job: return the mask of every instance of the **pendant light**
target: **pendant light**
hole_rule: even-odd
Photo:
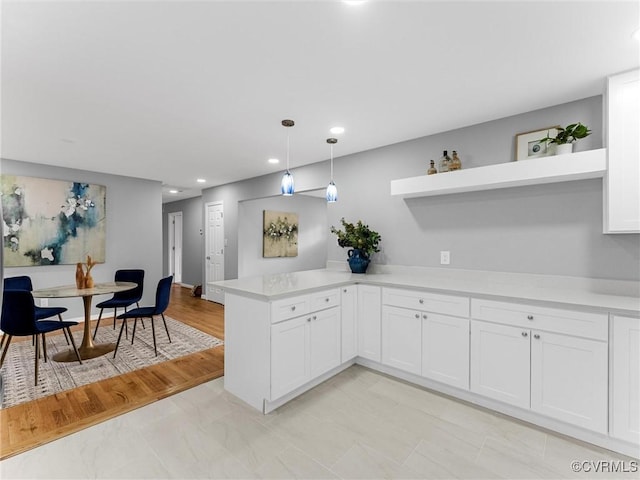
[[[329,138],[325,141],[330,145],[331,154],[330,159],[330,182],[326,190],[326,199],[328,203],[333,203],[337,201],[337,189],[333,179],[333,145],[337,143],[337,139],[333,138]]]
[[[281,185],[281,192],[283,196],[289,196],[293,195],[294,191],[294,180],[292,175],[289,169],[289,135],[287,132],[287,151],[286,164],[287,168],[282,178]],[[281,124],[285,127],[293,127],[295,123],[293,120],[282,120]]]

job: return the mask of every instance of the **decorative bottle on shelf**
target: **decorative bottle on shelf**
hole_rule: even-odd
[[[428,176],[429,175],[436,174],[437,172],[436,168],[435,167],[435,162],[434,160],[430,160],[430,166],[427,171]]]
[[[461,161],[457,153],[457,151],[453,151],[452,154],[451,162],[449,168],[450,171],[455,170],[459,170],[462,168]]]
[[[450,170],[451,159],[448,155],[447,149],[443,151],[443,156],[440,161],[439,170],[440,173],[447,172]]]

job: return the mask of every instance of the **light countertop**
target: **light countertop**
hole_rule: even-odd
[[[398,267],[381,266],[366,274],[353,274],[343,269],[322,269],[251,277],[209,283],[227,292],[268,301],[351,284],[363,284],[402,288],[423,289],[436,292],[508,300],[522,300],[535,303],[553,303],[560,306],[593,308],[632,314],[640,313],[640,282],[543,275],[446,269],[442,268]]]

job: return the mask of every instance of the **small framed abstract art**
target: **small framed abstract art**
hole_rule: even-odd
[[[521,133],[516,135],[516,160],[523,160],[547,156],[552,153],[549,144],[540,140],[546,137],[551,137],[556,136],[559,126],[556,126],[534,131]]]
[[[283,212],[263,210],[263,258],[286,257],[296,257],[298,254],[298,214],[290,212]]]
[[[3,235],[3,259],[5,267],[53,265],[83,263],[89,254],[98,263],[105,262],[106,200],[106,187],[86,183],[7,175],[1,175],[0,192],[2,199]]]

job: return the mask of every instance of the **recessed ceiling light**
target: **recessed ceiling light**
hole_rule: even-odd
[[[268,163],[273,164],[277,164],[279,163],[279,159],[275,158],[269,158],[268,161]]]
[[[206,183],[206,179],[200,178],[199,177],[196,181],[199,183]]]
[[[343,0],[343,4],[344,3],[351,6],[356,6],[364,4],[368,0]]]
[[[169,193],[173,194],[177,194],[178,192],[178,190],[172,189],[173,190],[169,190]]]
[[[344,133],[345,130],[344,127],[337,126],[330,128],[330,133],[335,134],[340,134]]]

